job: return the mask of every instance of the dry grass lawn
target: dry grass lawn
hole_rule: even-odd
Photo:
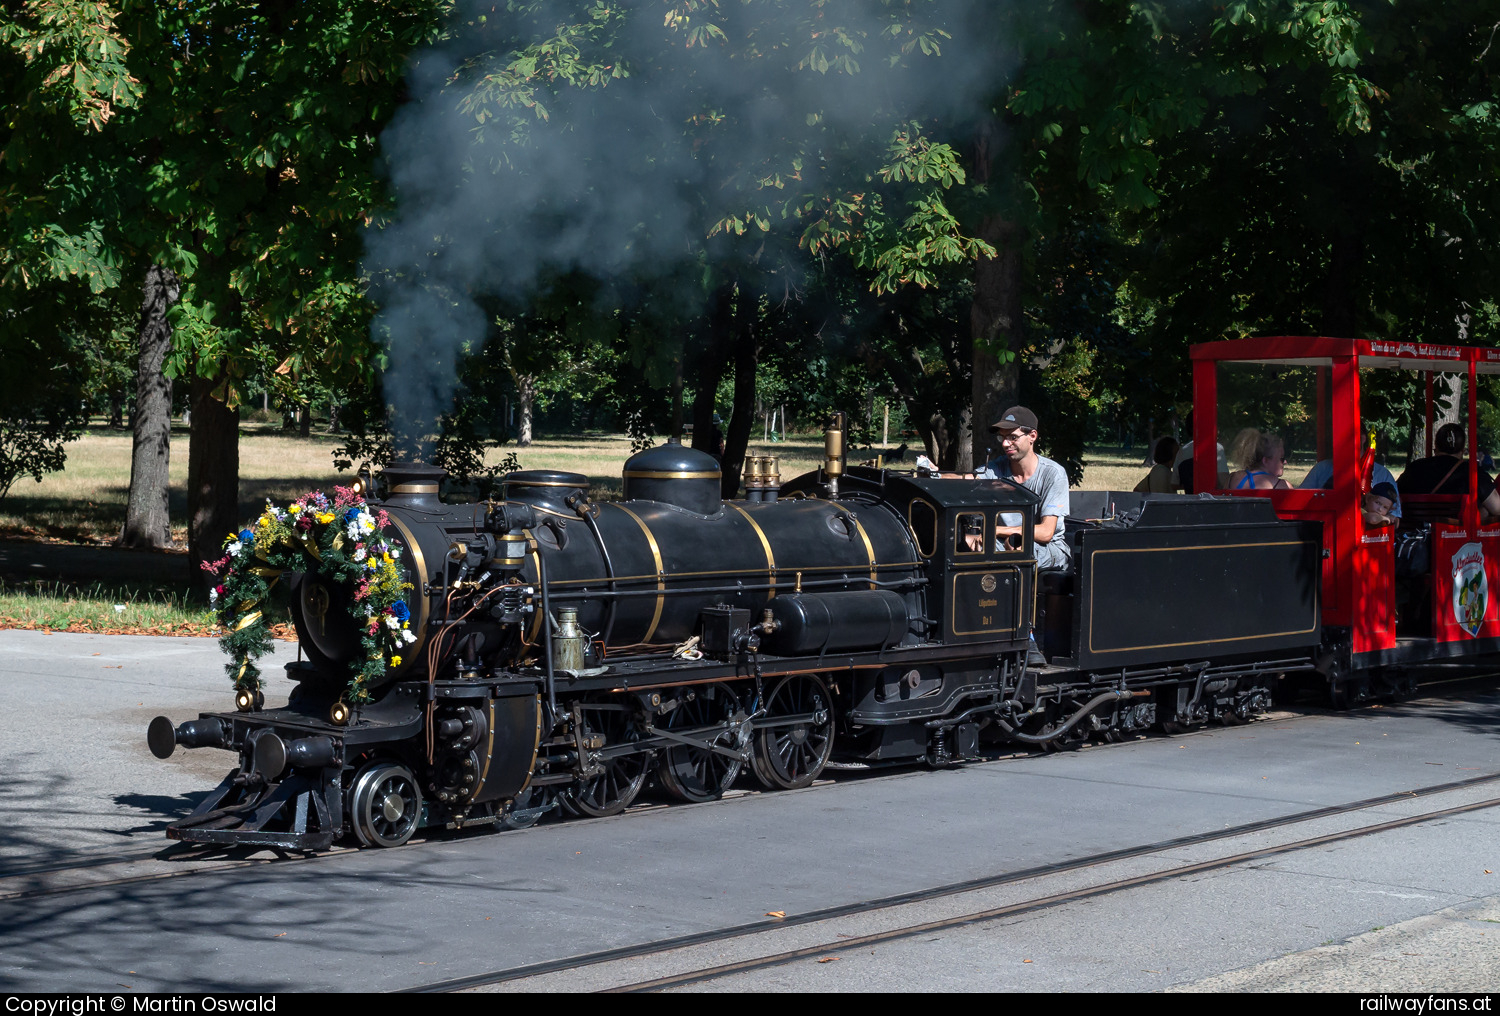
[[[129,483],[131,439],[127,432],[94,429],[69,445],[66,468],[37,483],[22,477],[0,504],[0,538],[28,538],[80,543],[107,543],[114,539],[123,523]],[[331,451],[343,441],[336,435],[315,435],[304,440],[275,429],[242,429],[240,502],[242,515],[249,519],[268,498],[287,501],[309,490],[350,482],[351,474],[333,470]],[[503,447],[488,454],[491,465],[514,453],[524,468],[556,468],[587,474],[597,499],[619,498],[621,491],[620,469],[630,453],[629,440],[622,435],[590,435],[541,438],[528,448]],[[1082,489],[1130,490],[1147,473],[1140,452],[1098,447],[1087,452]],[[752,443],[750,453],[776,455],[783,480],[816,468],[821,456],[821,436],[809,435],[771,444]],[[176,541],[185,547],[187,436],[185,428],[174,427],[170,498]],[[1312,465],[1311,460],[1288,463],[1287,479],[1295,485]],[[851,450],[852,461],[875,453]]]

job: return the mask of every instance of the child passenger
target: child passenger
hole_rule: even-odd
[[[1172,474],[1172,465],[1179,449],[1179,442],[1171,437],[1163,437],[1157,442],[1153,456],[1154,465],[1148,474],[1133,488],[1135,492],[1148,493],[1172,493],[1176,490]]]

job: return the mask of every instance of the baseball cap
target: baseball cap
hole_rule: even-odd
[[[1036,430],[1038,426],[1038,420],[1035,414],[1027,408],[1022,406],[1015,406],[1006,410],[998,421],[990,426],[991,432],[1002,433],[1020,429],[1027,430]]]
[[[1388,481],[1382,481],[1375,484],[1371,489],[1370,493],[1376,496],[1385,498],[1395,503],[1399,501],[1399,496],[1397,488]]]

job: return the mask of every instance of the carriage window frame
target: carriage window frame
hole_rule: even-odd
[[[976,557],[985,555],[992,550],[993,529],[987,525],[987,513],[983,511],[965,510],[954,514],[954,556]],[[969,550],[964,543],[964,519],[975,516],[979,517],[979,532],[982,538],[980,548],[976,550]]]

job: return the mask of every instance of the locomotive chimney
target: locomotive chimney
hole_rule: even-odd
[[[447,471],[441,467],[418,462],[394,462],[385,467],[383,474],[389,486],[385,503],[398,506],[435,509],[440,507],[439,494],[442,479],[447,476]]]

